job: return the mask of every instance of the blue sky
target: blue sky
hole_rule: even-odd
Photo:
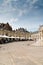
[[[18,28],[23,27],[30,31],[36,31],[38,29],[39,25],[43,25],[43,0],[0,0],[0,23],[4,23],[9,22],[13,29],[14,29]]]

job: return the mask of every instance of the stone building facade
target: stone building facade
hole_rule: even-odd
[[[38,39],[43,40],[43,25],[41,25],[38,30],[38,31],[35,32],[31,34],[31,38],[34,40],[40,40]]]
[[[43,26],[42,24],[39,28],[40,38],[41,39],[43,39]]]
[[[11,37],[11,36],[16,37],[23,37],[27,39],[29,38],[30,34],[28,31],[24,31],[26,30],[22,28],[15,30],[17,31],[12,30],[11,26],[7,23],[6,24],[0,23],[0,35],[5,35]]]

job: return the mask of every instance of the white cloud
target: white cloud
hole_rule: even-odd
[[[30,0],[26,0],[27,3],[31,1]]]
[[[16,11],[16,8],[11,6],[11,2],[12,0],[4,0],[2,4],[1,5],[0,9],[0,13],[11,13]],[[16,1],[18,0],[13,0],[15,1]]]
[[[2,4],[2,6],[6,5],[11,1],[9,0],[4,0]]]
[[[34,7],[34,4],[39,0],[26,0],[27,5],[26,5],[28,9],[27,10],[29,14],[30,10],[31,12]],[[36,6],[36,8],[37,8],[37,7]]]
[[[26,0],[27,3],[30,2],[36,3],[38,0]]]
[[[24,10],[19,10],[19,15],[17,16],[22,16],[23,15],[27,12],[25,8]]]
[[[34,4],[39,0],[28,0],[25,2],[29,3],[30,6],[34,6],[32,5]]]
[[[9,2],[9,5],[11,1],[19,1],[17,0],[4,0],[3,5],[7,5]]]
[[[17,1],[19,0],[15,0],[13,1]]]
[[[14,18],[10,19],[10,22],[17,22],[18,20],[18,18]]]
[[[2,6],[2,10],[0,10],[0,12],[5,13],[12,13],[12,15],[14,11],[14,13],[17,12],[19,17],[20,16],[21,16],[25,14],[30,12],[33,7],[33,4],[37,2],[39,0],[23,0],[26,1],[26,3],[24,3],[24,5],[19,8],[20,4],[19,6],[17,5],[16,4],[18,3],[15,4],[16,6],[17,7],[13,6],[15,7],[12,6],[13,2],[11,5],[11,1],[20,1],[18,0],[4,0],[4,3],[3,1],[1,8]],[[29,2],[29,7],[27,3]],[[21,3],[22,3],[22,2],[21,1]],[[21,9],[21,7],[22,7],[22,8]]]
[[[32,4],[34,4],[39,0],[32,0]]]

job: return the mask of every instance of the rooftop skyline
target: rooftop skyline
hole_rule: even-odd
[[[0,0],[0,23],[6,23],[6,22],[10,23],[10,24],[12,27],[14,29],[22,27],[25,28],[30,31],[36,31],[39,27],[39,25],[43,25],[43,0]]]

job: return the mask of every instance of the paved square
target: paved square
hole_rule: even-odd
[[[34,43],[34,41],[21,41],[19,42],[15,42],[6,44],[2,44],[2,46],[0,43],[0,65],[43,65],[43,47],[38,47],[32,46],[30,45]]]

